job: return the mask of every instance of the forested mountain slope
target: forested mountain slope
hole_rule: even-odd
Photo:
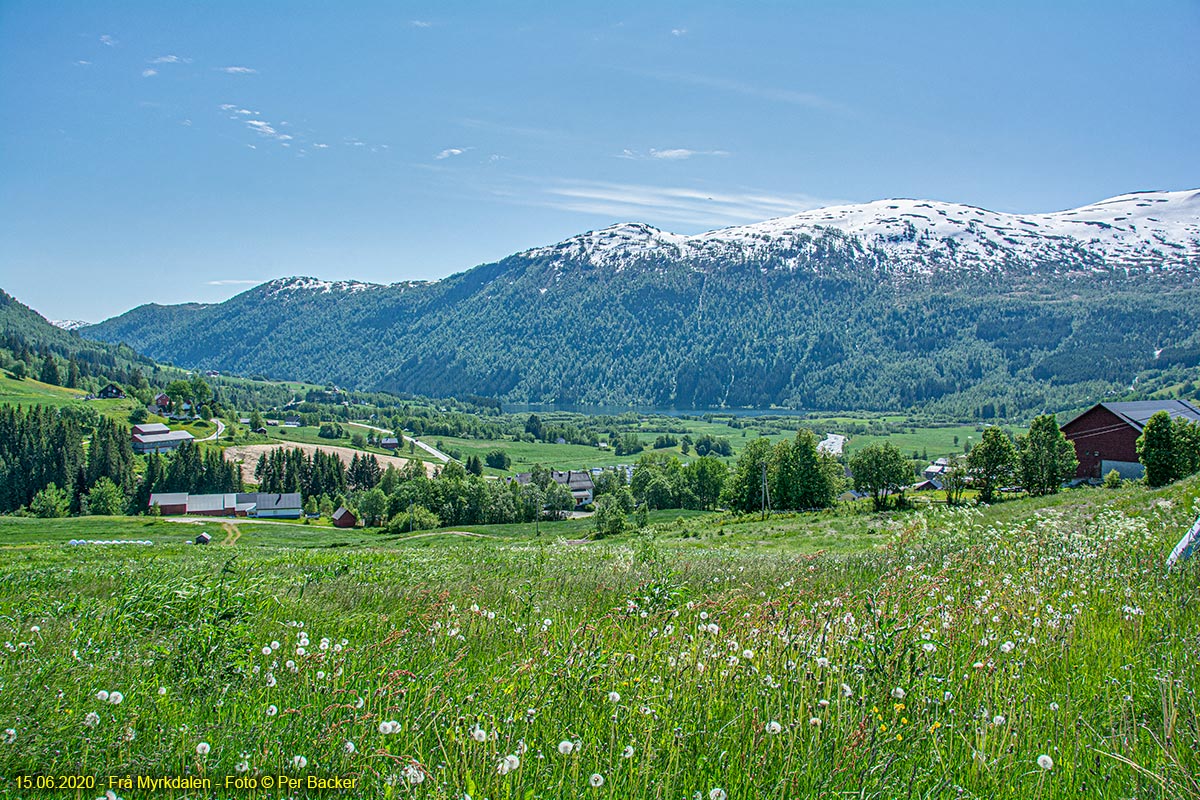
[[[1008,215],[943,202],[896,200],[833,208],[692,236],[678,236],[639,224],[620,225],[528,251],[437,281],[384,285],[291,278],[275,280],[216,305],[145,306],[83,330],[84,335],[130,345],[149,356],[183,365],[444,396],[474,394],[523,401],[571,403],[640,403],[683,407],[788,405],[828,409],[884,409],[928,405],[1002,415],[1068,406],[1129,385],[1135,378],[1200,363],[1200,192],[1141,192],[1056,214]]]

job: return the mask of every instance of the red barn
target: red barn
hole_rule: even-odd
[[[339,507],[334,513],[332,517],[333,524],[339,528],[352,528],[356,525],[358,520],[354,514],[344,507]]]
[[[1141,477],[1145,471],[1137,457],[1136,442],[1150,417],[1160,411],[1166,411],[1172,418],[1179,417],[1200,423],[1200,409],[1184,400],[1156,400],[1114,403],[1100,403],[1061,426],[1062,433],[1074,444],[1079,465],[1075,477],[1101,479],[1114,468],[1123,478],[1132,479]]]

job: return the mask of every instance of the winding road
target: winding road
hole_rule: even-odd
[[[217,429],[214,433],[201,439],[195,440],[200,442],[209,441],[214,441],[218,439],[224,431],[226,427],[223,422],[218,419],[214,419]]]
[[[436,458],[447,463],[453,460],[450,456],[419,440],[414,437],[408,436],[402,434],[400,439],[410,441],[417,446]],[[393,434],[392,430],[370,425],[364,423],[348,422],[347,424],[353,426],[368,429],[387,434]]]

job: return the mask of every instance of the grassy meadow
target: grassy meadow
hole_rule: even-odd
[[[275,789],[221,790],[226,776],[343,776],[357,779],[356,789],[323,796],[473,798],[1199,798],[1200,682],[1200,567],[1164,574],[1164,557],[1194,516],[1200,480],[1161,489],[1082,490],[984,508],[932,508],[900,514],[809,514],[767,519],[663,514],[642,532],[616,539],[583,542],[586,520],[544,525],[537,540],[529,526],[410,538],[296,525],[188,525],[148,519],[0,520],[0,797],[103,797],[108,775],[140,774],[209,777],[213,790],[175,792],[174,797],[282,797]],[[29,772],[97,777],[89,791],[50,793],[16,788],[14,776]],[[71,538],[153,540],[153,545],[69,545]],[[214,531],[213,546],[182,544],[201,527]],[[126,800],[164,794],[117,789]]]

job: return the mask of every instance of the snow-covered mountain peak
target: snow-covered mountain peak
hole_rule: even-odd
[[[288,277],[272,280],[263,286],[269,295],[277,295],[285,292],[306,291],[327,294],[335,292],[358,292],[382,287],[378,284],[355,281],[330,281],[309,277]]]
[[[1074,209],[1049,213],[1009,214],[960,204],[914,199],[892,199],[823,208],[771,220],[685,236],[664,232],[645,224],[627,223],[573,237],[559,244],[531,251],[525,255],[550,256],[556,261],[581,260],[619,268],[647,257],[684,258],[708,264],[778,257],[784,267],[795,265],[820,244],[826,250],[851,250],[884,256],[892,271],[902,274],[930,274],[941,269],[987,271],[1040,267],[1059,271],[1098,270],[1152,271],[1161,268],[1200,267],[1200,190],[1169,192],[1133,192]]]
[[[50,320],[51,324],[61,329],[69,331],[78,329],[90,326],[93,323],[79,320]]]
[[[619,263],[636,256],[667,251],[677,251],[680,246],[688,241],[688,237],[663,231],[648,224],[636,222],[626,222],[578,235],[557,244],[528,251],[522,255],[533,257],[547,256],[558,259],[574,259],[585,258],[596,265],[603,265],[613,260]]]

